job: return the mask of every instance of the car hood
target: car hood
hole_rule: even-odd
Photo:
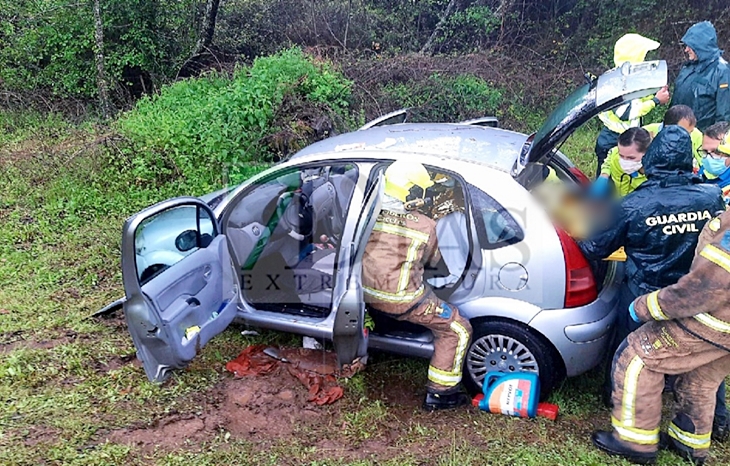
[[[649,61],[635,64],[626,63],[605,73],[598,78],[594,78],[575,91],[556,108],[537,132],[529,137],[525,142],[512,170],[512,174],[519,179],[521,174],[529,164],[540,163],[545,165],[555,153],[555,149],[577,128],[598,114],[616,107],[626,102],[652,94],[667,84],[667,65],[665,61]]]

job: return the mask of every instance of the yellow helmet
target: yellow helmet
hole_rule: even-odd
[[[425,190],[434,184],[429,175],[426,169],[421,163],[401,159],[392,163],[385,171],[385,186],[384,193],[405,203],[411,189],[414,185],[420,187]]]
[[[614,62],[617,67],[628,61],[632,64],[638,63],[644,61],[646,55],[649,51],[657,49],[661,44],[658,42],[635,33],[629,33],[618,39],[614,47]]]

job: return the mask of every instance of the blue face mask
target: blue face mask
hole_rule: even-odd
[[[725,172],[728,168],[725,164],[725,157],[718,159],[707,156],[705,156],[702,163],[704,168],[704,171],[710,174],[715,176],[719,176]]]

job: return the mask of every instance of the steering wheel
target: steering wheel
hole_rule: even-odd
[[[312,209],[309,203],[309,199],[307,195],[300,191],[283,193],[279,198],[279,206],[284,209],[279,219],[279,225],[284,232],[296,240],[301,241],[312,234]]]

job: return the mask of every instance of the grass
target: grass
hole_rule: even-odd
[[[177,416],[196,416],[215,407],[216,389],[229,378],[222,367],[247,345],[260,343],[290,345],[299,343],[293,336],[272,332],[243,336],[244,327],[233,326],[206,346],[191,366],[161,385],[148,382],[141,367],[132,363],[135,351],[121,319],[89,319],[90,314],[123,294],[119,262],[120,229],[125,217],[158,200],[179,194],[174,187],[137,185],[115,150],[113,136],[94,126],[74,127],[55,117],[26,116],[22,118],[2,115],[0,137],[0,400],[0,465],[221,465],[394,465],[623,465],[628,463],[605,456],[590,445],[590,431],[609,426],[609,412],[599,404],[600,373],[594,372],[566,381],[550,398],[562,408],[558,421],[517,419],[467,409],[430,415],[419,410],[427,361],[374,353],[366,370],[345,383],[345,397],[334,405],[316,410],[323,415],[314,423],[293,426],[293,433],[283,438],[267,430],[250,435],[232,433],[229,425],[214,425],[202,436],[192,436],[173,445],[143,445],[110,440],[110,434],[161,425]],[[576,133],[562,150],[578,159],[579,166],[590,169],[592,145],[590,129]],[[714,465],[730,463],[730,451],[725,445],[713,446]],[[677,456],[661,452],[659,465],[677,464]]]

